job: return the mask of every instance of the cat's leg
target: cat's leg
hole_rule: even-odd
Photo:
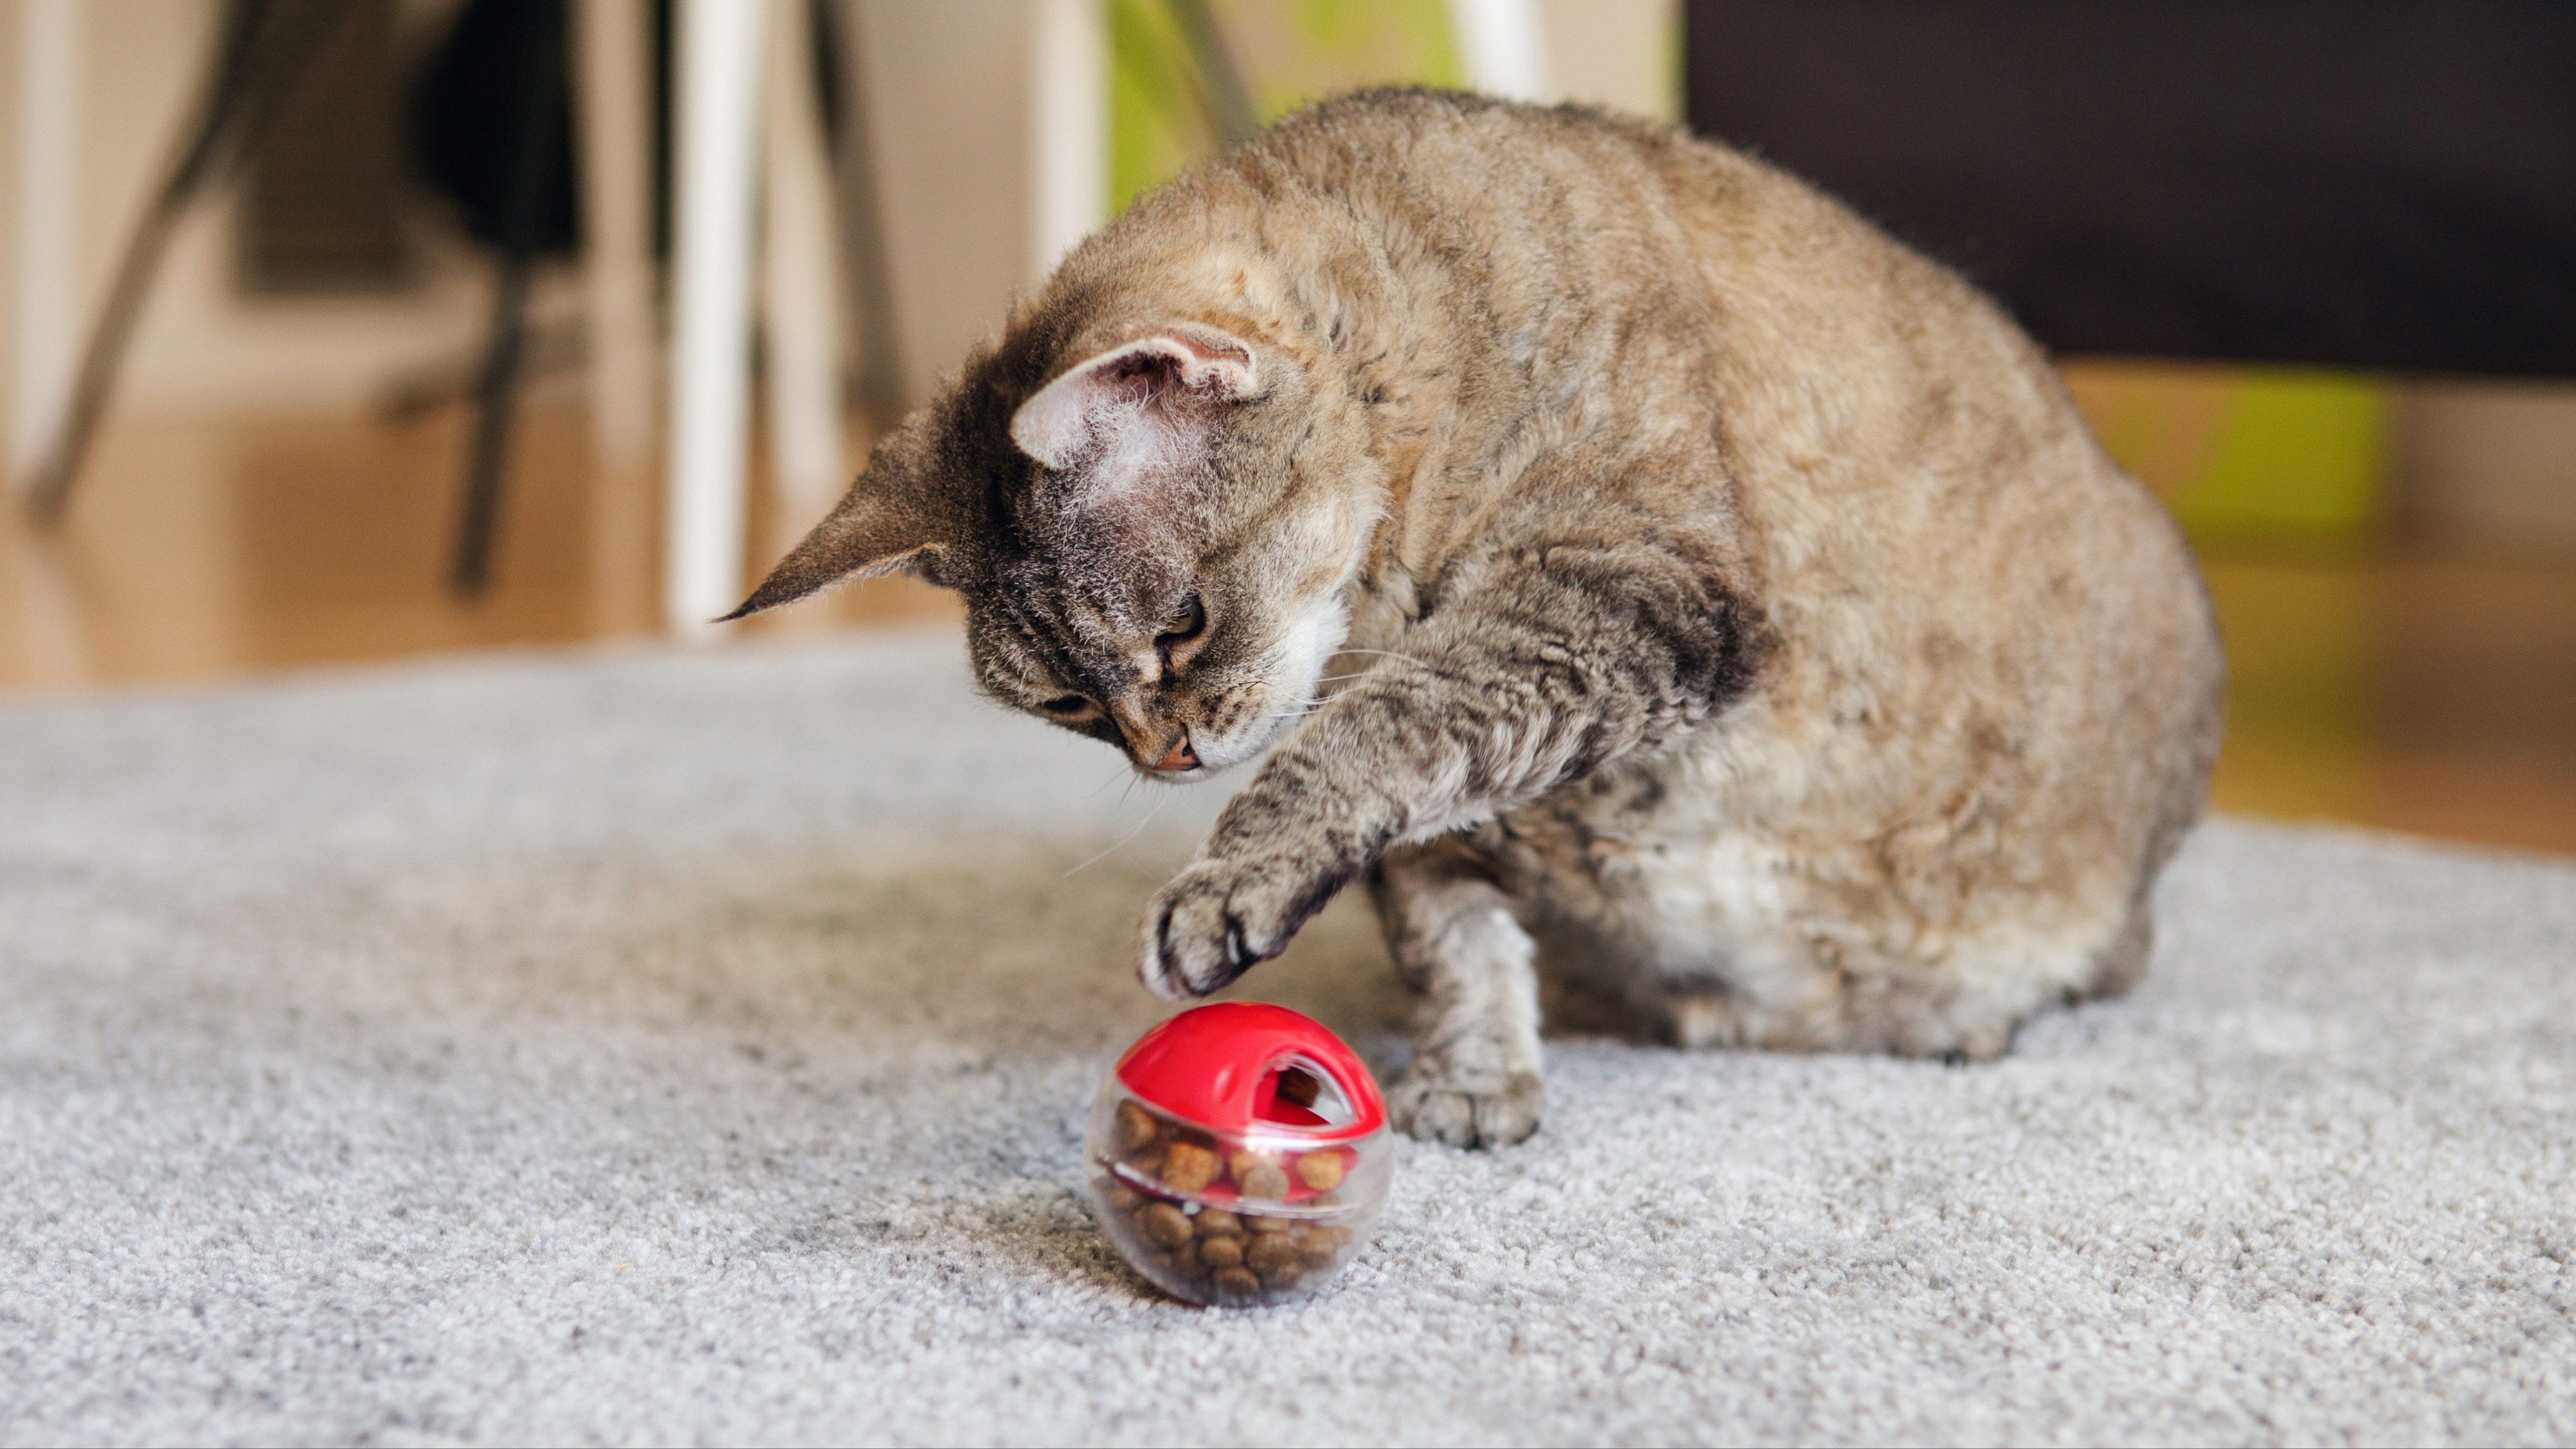
[[[2155,931],[2150,900],[2143,891],[2133,901],[2118,933],[2096,954],[2091,979],[2079,995],[2094,998],[2114,997],[2125,994],[2144,976],[2152,951]]]
[[[1495,1146],[1520,1141],[1537,1129],[1541,1099],[1539,1016],[1533,942],[1483,863],[1452,838],[1390,851],[1371,875],[1372,894],[1397,971],[1417,997],[1414,1060],[1388,1094],[1396,1125],[1416,1136],[1459,1146]]]
[[[1638,1010],[1660,1039],[1673,1046],[1688,1050],[1741,1046],[1744,1036],[1743,1022],[1732,994],[1724,989],[1693,982],[1689,987],[1657,990],[1638,1002]]]
[[[1403,638],[1400,664],[1378,668],[1316,711],[1227,806],[1202,851],[1149,904],[1139,934],[1139,974],[1149,988],[1170,999],[1207,995],[1280,952],[1303,922],[1393,847],[1427,842],[1486,820],[1633,754],[1654,751],[1749,688],[1756,665],[1755,617],[1723,584],[1714,548],[1694,552],[1689,538],[1670,532],[1529,546],[1462,577],[1434,616]]]

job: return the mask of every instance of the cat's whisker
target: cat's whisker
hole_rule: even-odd
[[[1136,838],[1174,796],[1167,792],[1127,833],[1109,847],[1067,871],[1063,878],[1067,878],[1116,853]]]
[[[1382,657],[1413,665],[1435,675],[1443,675],[1443,670],[1416,657],[1392,651],[1347,648],[1336,651],[1336,655],[1360,655]],[[1375,671],[1361,671],[1366,673]]]

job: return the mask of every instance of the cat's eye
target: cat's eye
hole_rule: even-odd
[[[1079,695],[1066,695],[1042,702],[1039,707],[1043,711],[1060,719],[1070,720],[1097,710],[1095,703],[1087,697]]]
[[[1167,650],[1173,645],[1187,642],[1196,638],[1205,630],[1207,622],[1206,612],[1198,595],[1194,593],[1186,598],[1181,607],[1167,623],[1164,631],[1156,636],[1155,643],[1158,649]]]

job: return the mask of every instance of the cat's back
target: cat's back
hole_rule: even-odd
[[[1856,454],[1908,447],[1926,395],[1971,396],[1982,423],[2052,434],[2061,445],[2082,440],[2045,358],[1983,294],[1807,183],[1743,152],[1680,130],[1583,106],[1537,107],[1445,91],[1363,91],[1319,105],[1279,123],[1227,163],[1249,186],[1239,203],[1258,212],[1294,189],[1374,239],[1433,315],[1408,319],[1426,330],[1487,328],[1531,379],[1540,406],[1554,381],[1586,389],[1626,384],[1653,406],[1663,400],[1655,367],[1691,369],[1694,398],[1725,411],[1729,430],[1764,444]]]
[[[1695,302],[1707,279],[1706,264],[1725,251],[1728,220],[1794,207],[1803,188],[1736,153],[1664,127],[1583,106],[1540,107],[1451,92],[1409,89],[1363,92],[1326,102],[1284,120],[1230,159],[1230,167],[1253,181],[1263,205],[1289,186],[1326,198],[1386,248],[1393,266],[1438,271],[1475,290],[1478,307],[1505,327],[1608,321],[1620,304],[1651,295]]]
[[[1584,105],[1539,106],[1447,91],[1398,89],[1360,92],[1327,101],[1285,119],[1228,159],[1227,168],[1254,180],[1259,205],[1289,180],[1335,198],[1389,237],[1417,231],[1530,262],[1559,282],[1628,277],[1690,290],[1745,281],[1850,292],[1875,290],[1889,283],[1950,291],[1951,280],[1824,193],[1744,152],[1676,128]],[[1536,238],[1544,253],[1517,251]]]

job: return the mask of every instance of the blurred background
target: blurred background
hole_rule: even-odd
[[[2576,89],[2576,9],[2554,4],[2254,1],[2225,7],[1839,0],[389,0],[0,0],[0,379],[11,498],[0,528],[0,692],[79,690],[515,644],[688,635],[836,497],[873,435],[923,395],[1074,240],[1141,192],[1304,101],[1363,84],[1411,81],[1610,106],[1689,124],[1803,173],[1998,294],[2053,351],[2104,444],[2182,518],[2206,565],[2235,669],[2219,808],[2576,852]],[[955,617],[945,595],[887,580],[732,631],[848,629]]]

